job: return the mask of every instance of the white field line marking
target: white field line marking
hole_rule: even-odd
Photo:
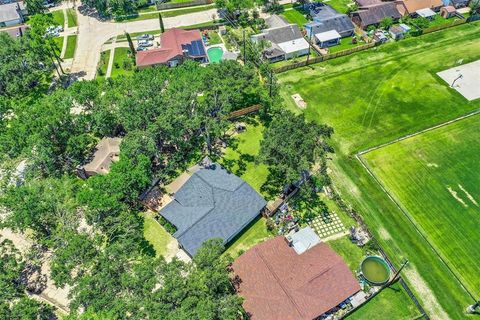
[[[468,206],[463,200],[463,199],[458,196],[458,193],[449,186],[447,186],[447,189],[449,192],[455,199],[456,200],[460,203],[466,208],[468,208]]]
[[[458,184],[458,187],[465,193],[468,198],[474,205],[478,207],[479,206],[477,202],[471,194],[465,189],[464,188],[462,185]]]
[[[358,152],[357,155],[363,155],[367,153],[384,147],[398,142],[415,136],[419,135],[423,133],[437,129],[464,119],[480,114],[480,109],[478,109],[474,111],[459,117],[428,128],[411,134],[406,135],[396,139],[379,145],[374,147],[369,148],[365,150]]]

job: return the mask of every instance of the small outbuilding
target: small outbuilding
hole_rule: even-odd
[[[389,32],[393,39],[395,40],[399,40],[403,38],[404,34],[404,30],[402,27],[398,26],[393,26],[389,28]]]
[[[331,30],[329,31],[316,34],[315,33],[315,37],[320,48],[326,48],[332,46],[339,45],[342,37],[336,30]]]
[[[450,18],[456,15],[456,8],[453,6],[446,6],[441,8],[440,13],[441,16],[446,19]]]

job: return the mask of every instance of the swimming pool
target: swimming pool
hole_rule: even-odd
[[[224,53],[222,48],[218,47],[212,47],[207,50],[207,54],[210,62],[213,63],[218,63],[222,60],[223,54]]]

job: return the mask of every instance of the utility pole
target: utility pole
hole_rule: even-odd
[[[244,59],[244,64],[246,65],[246,39],[245,31],[243,28],[243,45],[244,57],[243,61]]]
[[[466,311],[468,312],[466,313],[472,314],[476,312],[476,308],[477,310],[480,306],[480,300],[475,303],[475,304],[468,306]]]
[[[272,91],[273,83],[273,72],[274,71],[270,70],[269,79],[269,95],[271,99],[273,92],[272,94],[273,89]]]

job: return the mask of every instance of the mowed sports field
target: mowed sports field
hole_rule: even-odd
[[[480,251],[478,247],[480,240],[480,114],[395,143],[367,153],[363,155],[372,171],[387,190],[411,217],[449,265],[475,295],[480,294]]]
[[[288,108],[297,113],[303,112],[310,121],[329,124],[336,130],[331,142],[335,149],[330,166],[335,187],[344,199],[363,216],[370,228],[396,265],[400,265],[403,259],[409,259],[410,263],[402,273],[420,299],[427,312],[433,319],[466,319],[465,306],[474,301],[431,247],[429,242],[420,235],[413,224],[383,190],[355,156],[359,152],[459,117],[480,108],[480,100],[469,101],[438,77],[437,72],[480,59],[480,23],[472,23],[378,47],[367,51],[279,74],[278,79],[282,86],[281,94]],[[306,102],[308,107],[301,111],[290,96],[299,93]],[[472,290],[473,281],[465,278],[466,284]],[[460,260],[458,265],[472,262]]]

